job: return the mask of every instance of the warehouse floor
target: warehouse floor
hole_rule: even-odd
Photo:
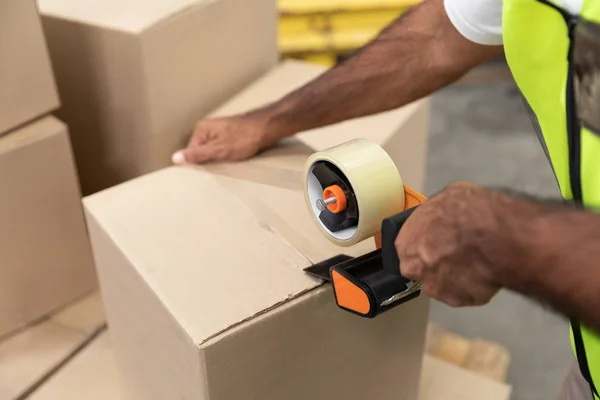
[[[485,185],[508,187],[543,196],[558,196],[556,182],[524,109],[520,98],[512,82],[506,80],[489,83],[485,86],[464,84],[452,86],[433,96],[430,144],[426,190],[427,194],[431,194],[443,188],[447,183],[457,180],[465,180]],[[468,337],[481,337],[501,343],[509,348],[512,354],[512,361],[508,379],[514,387],[513,400],[550,400],[555,397],[571,359],[567,322],[563,318],[520,296],[504,291],[499,294],[488,306],[470,309],[454,309],[435,302],[432,308],[431,320],[441,323],[451,330]]]

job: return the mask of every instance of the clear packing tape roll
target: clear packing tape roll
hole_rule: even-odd
[[[375,235],[380,232],[382,220],[404,210],[405,195],[402,179],[392,159],[381,147],[365,139],[356,139],[314,154],[307,159],[304,170],[304,186],[305,200],[310,213],[323,234],[331,241],[339,246],[348,247]],[[356,202],[357,214],[357,223],[350,227],[334,232],[327,228],[319,217],[321,212],[328,212],[318,209],[318,201],[324,199],[324,187],[317,177],[313,173],[315,166],[324,162],[333,166],[347,179]]]

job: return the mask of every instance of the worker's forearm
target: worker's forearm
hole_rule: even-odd
[[[520,244],[514,254],[508,256],[513,260],[504,264],[499,275],[501,285],[542,301],[568,316],[577,319],[586,325],[600,332],[600,311],[596,308],[600,301],[600,215],[564,207],[545,204],[539,202],[518,200],[514,205],[514,220],[506,223],[512,226],[512,232]]]
[[[501,47],[482,46],[469,41],[457,32],[446,15],[442,0],[426,0],[390,25],[373,41],[344,62],[326,72],[319,77],[275,103],[259,111],[270,118],[269,124],[284,136],[353,118],[374,114],[396,108],[421,98],[454,81],[476,65],[500,53]]]

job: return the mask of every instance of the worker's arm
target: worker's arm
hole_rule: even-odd
[[[475,66],[499,54],[502,47],[481,45],[467,39],[456,30],[445,12],[443,0],[425,0],[387,27],[375,39],[344,62],[321,75],[314,80],[279,100],[263,108],[230,118],[200,121],[186,150],[174,157],[175,161],[201,162],[216,159],[243,159],[287,136],[303,131],[354,118],[390,110],[419,99],[453,82]]]
[[[446,14],[442,0],[425,0],[387,28],[369,44],[339,66],[327,72],[312,82],[287,96],[265,110],[272,120],[272,125],[285,135],[341,121],[394,109],[423,97],[451,83],[475,66],[499,54],[501,47],[480,45],[466,39],[455,29]]]
[[[425,291],[430,295],[453,306],[472,306],[486,303],[503,287],[539,300],[568,316],[577,319],[600,332],[600,314],[594,305],[600,304],[600,215],[566,206],[560,203],[551,203],[508,194],[502,191],[491,191],[467,184],[454,184],[431,198],[415,211],[404,226],[396,242],[403,274],[422,283]]]
[[[508,288],[545,302],[566,315],[577,319],[600,332],[600,312],[594,306],[600,304],[600,214],[561,207],[553,207],[545,209],[543,205],[528,202],[529,215],[517,215],[512,219],[533,217],[533,224],[530,229],[525,229],[519,235],[522,248],[526,255],[525,263],[511,262],[504,268],[499,268],[495,273],[499,283]],[[523,219],[518,225],[525,227],[527,219]]]

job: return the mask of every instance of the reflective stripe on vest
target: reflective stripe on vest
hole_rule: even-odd
[[[576,21],[565,12],[552,6],[556,3],[544,4],[539,0],[504,0],[503,21],[504,49],[509,66],[517,84],[535,116],[543,135],[543,139],[563,197],[567,200],[574,200],[586,206],[600,207],[600,137],[584,128],[580,128],[573,110],[569,110],[568,94],[573,89],[567,78],[569,73],[570,31],[568,23]],[[572,321],[571,341],[584,375],[596,389],[600,386],[600,336],[576,321]],[[585,0],[580,17],[600,23],[600,0]]]

